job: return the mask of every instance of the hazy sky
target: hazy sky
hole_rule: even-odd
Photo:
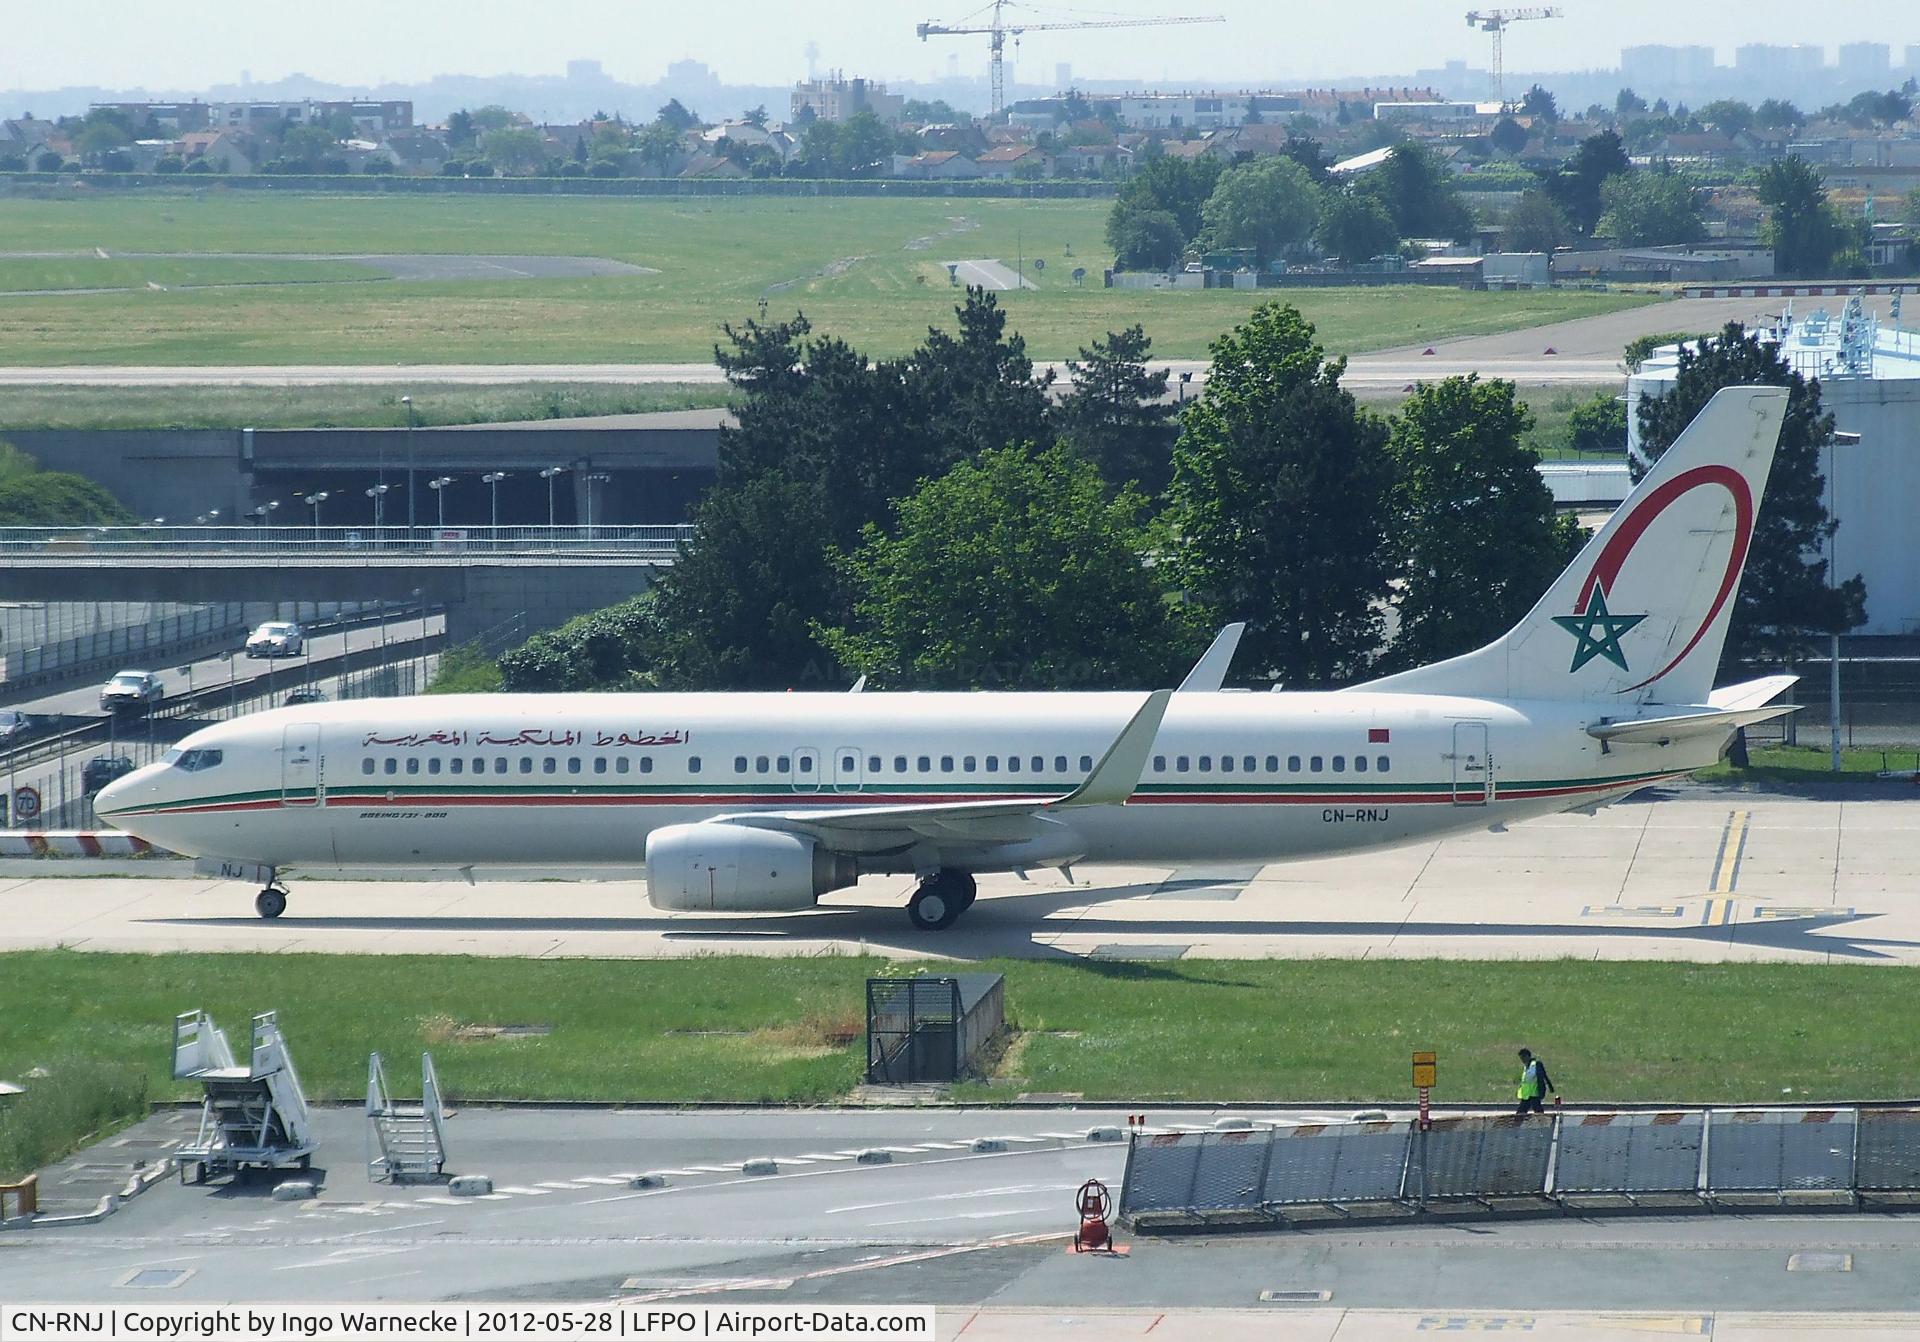
[[[916,39],[916,20],[956,21],[979,7],[974,0],[831,0],[725,0],[710,4],[632,0],[338,0],[194,6],[174,0],[63,0],[14,15],[0,50],[0,88],[44,88],[74,84],[194,88],[237,79],[242,69],[265,81],[297,72],[344,84],[423,79],[438,73],[560,73],[569,57],[597,57],[618,80],[651,83],[671,60],[689,56],[709,63],[727,82],[781,84],[805,73],[807,41],[818,42],[820,65],[887,79],[924,79],[946,73],[951,52],[964,76],[985,69],[984,37]],[[1019,52],[1019,67],[1035,82],[1050,82],[1056,61],[1083,77],[1191,80],[1226,86],[1305,82],[1347,72],[1406,71],[1458,58],[1484,65],[1490,40],[1465,26],[1460,0],[1105,0],[1104,8],[1027,7],[1029,19],[1217,12],[1227,24],[1121,32],[1030,33]],[[1711,43],[1728,64],[1734,45],[1754,41],[1825,43],[1866,40],[1889,43],[1897,66],[1907,43],[1920,43],[1920,3],[1900,0],[1562,0],[1563,19],[1517,25],[1509,32],[1507,63],[1514,70],[1610,67],[1625,43]]]

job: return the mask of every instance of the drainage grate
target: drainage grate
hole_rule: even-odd
[[[1087,958],[1104,961],[1156,961],[1179,960],[1190,948],[1190,944],[1153,944],[1108,943],[1095,946]]]
[[[1842,1252],[1804,1251],[1790,1255],[1786,1270],[1790,1272],[1831,1273],[1850,1273],[1853,1269],[1853,1258],[1851,1254]]]
[[[1331,1298],[1331,1290],[1286,1289],[1284,1290],[1264,1290],[1260,1292],[1259,1298],[1262,1303],[1295,1304],[1327,1303]]]
[[[177,1287],[194,1274],[194,1268],[144,1268],[133,1270],[115,1283],[118,1287],[149,1289],[169,1289]]]

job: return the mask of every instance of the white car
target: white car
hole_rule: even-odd
[[[290,622],[267,622],[257,627],[245,643],[245,654],[251,658],[272,658],[298,656],[304,649],[304,632],[298,624]]]
[[[151,672],[136,670],[123,670],[110,679],[100,692],[100,706],[109,712],[153,706],[164,698],[164,690],[158,676]]]

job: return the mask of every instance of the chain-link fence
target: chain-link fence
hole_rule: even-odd
[[[1920,1194],[1920,1107],[1836,1107],[1820,1109],[1673,1110],[1660,1112],[1579,1112],[1538,1116],[1478,1115],[1436,1118],[1426,1131],[1410,1120],[1299,1124],[1223,1132],[1203,1131],[1135,1134],[1121,1192],[1121,1215],[1139,1220],[1231,1217],[1284,1219],[1301,1208],[1397,1205],[1407,1210],[1515,1198],[1575,1203],[1596,1197],[1682,1196],[1707,1204],[1768,1194],[1785,1201],[1797,1194]]]

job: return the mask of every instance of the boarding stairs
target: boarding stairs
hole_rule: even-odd
[[[422,1098],[419,1106],[404,1106],[394,1099],[387,1083],[380,1053],[370,1055],[366,1108],[371,1134],[370,1149],[377,1144],[379,1154],[368,1161],[372,1178],[400,1182],[410,1178],[431,1178],[443,1175],[446,1159],[443,1125],[446,1114],[430,1053],[422,1053]]]
[[[253,1018],[249,1062],[244,1066],[237,1065],[226,1037],[203,1010],[178,1015],[174,1029],[173,1078],[201,1082],[204,1094],[200,1123],[195,1139],[176,1153],[183,1182],[191,1169],[196,1183],[221,1174],[237,1175],[250,1168],[309,1168],[316,1146],[307,1102],[274,1011]]]

